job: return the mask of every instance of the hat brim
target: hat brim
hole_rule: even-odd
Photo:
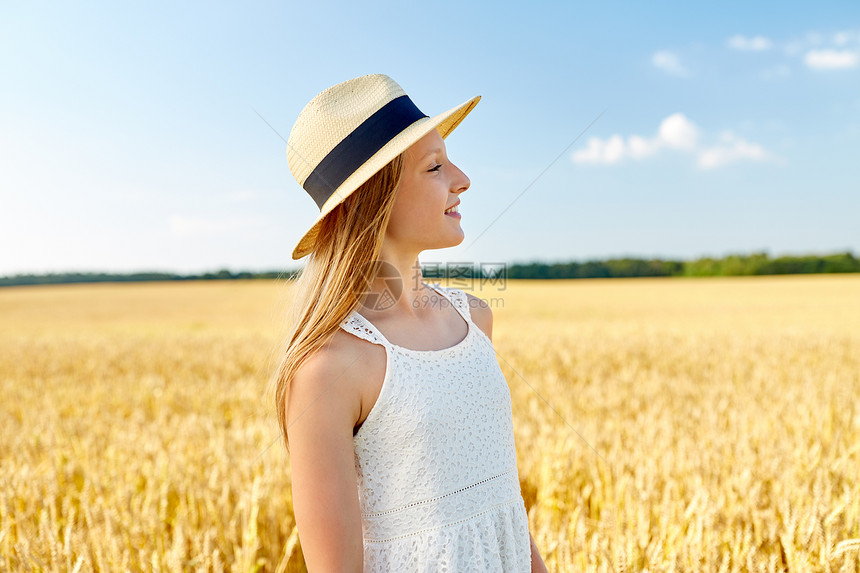
[[[435,128],[439,132],[443,139],[455,129],[480,101],[481,96],[476,96],[459,105],[433,117],[419,119],[405,129],[383,146],[340,185],[321,208],[318,218],[307,232],[303,235],[292,253],[292,260],[301,259],[312,251],[323,219],[338,205],[394,158]]]

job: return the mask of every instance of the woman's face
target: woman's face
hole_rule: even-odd
[[[433,129],[405,152],[404,172],[396,196],[392,214],[386,233],[386,239],[411,250],[437,249],[458,245],[464,240],[464,233],[461,228],[459,214],[445,214],[445,210],[459,202],[458,195],[470,186],[470,179],[448,159],[444,141],[437,130]]]

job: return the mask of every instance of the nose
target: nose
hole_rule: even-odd
[[[456,173],[452,178],[451,184],[452,192],[459,194],[467,190],[470,186],[470,180],[466,174],[457,166],[452,164]]]

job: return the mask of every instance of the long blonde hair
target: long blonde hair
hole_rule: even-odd
[[[359,294],[366,291],[369,285],[366,271],[373,268],[380,255],[385,231],[390,219],[395,197],[402,176],[405,159],[401,153],[370,178],[323,219],[316,243],[305,267],[293,282],[292,288],[294,297],[288,313],[287,334],[282,341],[279,364],[274,383],[276,411],[284,443],[288,450],[286,413],[290,382],[301,364],[332,337],[339,325],[360,303]]]

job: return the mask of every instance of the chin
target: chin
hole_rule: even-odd
[[[457,246],[463,243],[463,242],[465,238],[465,234],[461,234],[461,236],[453,241],[448,243],[444,248],[448,248]]]
[[[462,244],[465,238],[464,234],[457,238],[444,241],[436,242],[431,245],[424,248],[424,250],[437,250],[454,247]]]

